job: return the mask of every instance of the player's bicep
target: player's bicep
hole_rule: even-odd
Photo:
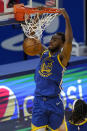
[[[63,49],[60,54],[60,59],[63,65],[66,66],[67,66],[67,64],[70,58],[72,49],[72,42],[71,41],[69,42],[65,42],[64,45]]]

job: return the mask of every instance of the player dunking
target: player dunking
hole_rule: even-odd
[[[42,45],[41,51],[40,54],[40,62],[36,70],[35,77],[36,86],[34,102],[32,114],[32,131],[45,131],[46,127],[48,127],[53,130],[57,131],[63,131],[67,130],[67,129],[64,118],[64,109],[63,104],[60,97],[61,88],[62,78],[63,72],[65,68],[66,67],[71,55],[72,45],[72,41],[73,37],[72,30],[70,22],[69,17],[65,9],[61,9],[61,14],[64,16],[66,24],[65,34],[61,33],[58,33],[53,36],[52,36],[48,49],[47,49]]]

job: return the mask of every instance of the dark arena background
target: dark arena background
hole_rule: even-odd
[[[4,19],[1,14],[0,17],[0,131],[30,131],[31,129],[32,108],[33,104],[35,85],[34,79],[34,75],[35,69],[39,61],[39,57],[38,56],[30,57],[32,56],[27,56],[23,51],[22,44],[25,37],[25,36],[20,25],[21,24],[14,24],[8,19],[7,15],[4,15]],[[8,12],[8,9],[12,9],[12,8],[15,3],[24,3],[25,5],[29,5],[33,7],[39,6],[43,6],[50,3],[52,8],[65,8],[69,15],[73,31],[73,36],[74,36],[72,45],[73,45],[71,58],[68,65],[63,77],[63,80],[61,96],[64,103],[66,118],[66,120],[68,120],[71,112],[72,106],[73,101],[77,98],[79,99],[80,98],[87,102],[87,59],[86,26],[86,1],[79,0],[79,4],[78,5],[78,1],[62,0],[9,0],[0,0],[0,13],[6,14],[4,13]],[[65,30],[65,23],[64,19],[60,16],[58,16],[45,30],[43,33],[41,40],[42,44],[48,46],[49,41],[52,35],[57,32],[64,32]],[[6,4],[6,8],[5,6],[4,4]]]

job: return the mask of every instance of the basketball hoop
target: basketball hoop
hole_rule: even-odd
[[[50,23],[54,20],[56,16],[60,15],[61,12],[60,9],[49,8],[43,7],[41,9],[39,8],[32,8],[24,7],[24,5],[22,4],[16,4],[18,5],[14,5],[15,20],[16,19],[18,21],[22,21],[21,25],[25,35],[29,38],[32,37],[38,37],[39,40],[43,32],[48,25],[50,25]]]

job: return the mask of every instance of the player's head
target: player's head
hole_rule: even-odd
[[[61,51],[62,47],[63,48],[65,40],[65,34],[60,32],[58,33],[57,33],[54,35],[52,37],[50,41],[49,47],[48,47],[51,52],[54,52]]]
[[[76,100],[75,100],[73,104],[72,114],[70,120],[74,123],[80,122],[84,121],[87,115],[87,104],[85,103],[86,102],[80,99]]]

